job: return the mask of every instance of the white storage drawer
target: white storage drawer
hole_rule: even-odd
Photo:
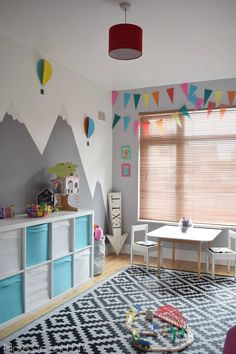
[[[50,297],[49,285],[50,283],[50,277],[49,264],[45,264],[37,267],[30,270],[26,271],[25,277],[25,281],[26,305],[26,311],[28,311],[39,306],[44,303],[48,301]]]
[[[52,225],[52,230],[53,248],[52,252],[53,254],[53,258],[58,258],[63,256],[70,252],[70,240],[71,226],[70,221],[66,220],[62,220],[64,221],[53,222]]]
[[[86,249],[86,250],[76,253],[74,257],[75,257],[74,262],[74,286],[77,286],[82,284],[89,280],[91,276],[91,249]]]
[[[21,229],[11,230],[13,231],[4,232],[0,232],[0,277],[4,275],[4,274],[16,272],[20,270],[22,266],[21,257],[22,248]]]

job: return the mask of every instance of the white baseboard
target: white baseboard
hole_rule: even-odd
[[[175,259],[178,260],[193,262],[197,262],[197,258],[198,252],[193,250],[190,250],[176,249],[175,254]],[[172,248],[163,247],[163,258],[166,259],[172,259]],[[130,244],[125,244],[121,250],[121,254],[126,254],[130,255]],[[106,254],[109,254],[114,252],[111,245],[110,244],[106,244]],[[206,263],[206,254],[203,250],[201,253],[201,263]],[[226,261],[218,260],[217,259],[216,264],[223,265],[227,265]],[[136,256],[137,255],[142,255],[142,253],[137,251],[135,251]],[[156,257],[155,252],[153,252],[153,256]]]

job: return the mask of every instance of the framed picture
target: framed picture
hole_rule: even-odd
[[[129,177],[131,173],[131,167],[130,163],[123,163],[122,166],[122,176],[125,177]]]
[[[131,158],[131,149],[130,145],[124,145],[126,146],[122,146],[121,149],[121,156],[123,160],[130,160]]]

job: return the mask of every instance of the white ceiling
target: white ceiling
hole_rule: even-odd
[[[110,26],[124,21],[124,15],[119,6],[120,0],[0,0],[0,32],[38,51],[42,54],[76,71],[88,79],[110,89],[122,89],[146,87],[184,82],[197,81],[236,77],[236,47],[235,43],[236,33],[236,0],[131,0],[132,7],[128,14],[128,22],[140,25],[143,29],[143,57],[133,61],[118,61],[108,57],[108,30]]]

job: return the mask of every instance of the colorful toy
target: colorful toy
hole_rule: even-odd
[[[15,216],[15,206],[13,205],[5,207],[0,207],[0,219],[11,218]]]
[[[94,225],[94,239],[97,240],[101,240],[103,237],[104,236],[103,229],[97,225]]]
[[[30,217],[43,217],[48,215],[53,211],[53,207],[50,205],[45,204],[47,203],[41,203],[40,205],[36,204],[28,205],[25,210],[27,215]]]
[[[135,347],[140,350],[160,353],[179,352],[193,343],[193,335],[191,331],[187,326],[186,320],[180,311],[172,305],[165,305],[153,312],[153,321],[149,320],[151,311],[139,311],[129,310],[126,317],[126,326],[131,335],[132,342]],[[177,336],[177,328],[180,328],[180,335]],[[171,324],[167,333],[167,323]],[[143,324],[144,329],[140,328]],[[136,322],[137,317],[141,317],[137,320]],[[150,337],[147,340],[146,337]]]

